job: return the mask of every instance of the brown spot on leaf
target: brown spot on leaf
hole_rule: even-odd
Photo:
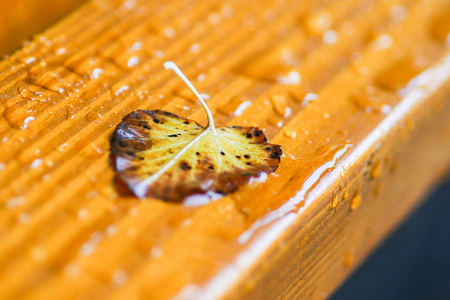
[[[181,169],[187,171],[185,170],[189,170],[193,168],[185,161],[183,161],[180,163],[180,167]]]

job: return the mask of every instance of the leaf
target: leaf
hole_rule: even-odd
[[[196,193],[203,193],[208,190],[220,193],[227,193],[234,192],[238,186],[248,181],[251,176],[255,176],[263,172],[271,173],[276,170],[280,160],[281,150],[280,146],[269,144],[262,131],[253,127],[221,127],[216,129],[216,133],[210,128],[206,128],[195,122],[161,110],[138,110],[125,117],[123,122],[119,124],[111,144],[111,150],[114,157],[115,167],[118,175],[139,198],[152,197],[173,201],[179,201],[186,196]]]
[[[258,176],[261,172],[271,173],[277,169],[282,152],[280,146],[268,143],[263,131],[254,127],[223,127],[215,128],[211,113],[198,93],[189,82],[188,86],[192,89],[204,107],[208,115],[208,126],[204,127],[192,120],[183,118],[171,113],[159,110],[141,110],[135,111],[126,116],[117,128],[111,142],[111,156],[113,164],[118,176],[138,198],[154,197],[168,201],[180,201],[192,194],[205,193],[209,191],[225,194],[236,191],[239,186],[246,183],[253,176]],[[188,82],[176,66],[165,63],[166,68],[174,69],[183,80]]]

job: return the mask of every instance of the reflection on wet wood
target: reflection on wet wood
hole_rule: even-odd
[[[447,1],[293,1],[223,2],[211,1],[98,1],[88,3],[0,63],[0,283],[3,299],[58,299],[58,291],[74,298],[133,297],[212,299],[224,296],[229,299],[326,298],[383,238],[408,214],[448,169],[450,141],[449,65]],[[110,136],[123,117],[135,109],[164,109],[206,124],[206,115],[177,78],[161,66],[165,60],[175,60],[207,100],[219,125],[255,125],[264,129],[271,142],[282,145],[285,155],[276,174],[262,177],[230,195],[199,207],[166,203],[153,199],[141,202],[118,189],[108,162]]]

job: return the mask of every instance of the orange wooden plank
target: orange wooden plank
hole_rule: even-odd
[[[260,299],[325,298],[415,206],[448,169],[450,157],[449,53],[443,20],[449,7],[447,0],[419,1],[284,1],[266,0],[255,3],[204,1],[93,1],[83,6],[0,63],[0,267],[0,284],[3,299],[54,299],[63,293],[69,298],[101,298]],[[175,61],[201,92],[210,95],[208,102],[219,125],[256,125],[263,129],[271,142],[282,145],[285,155],[276,173],[259,182],[243,186],[239,191],[202,206],[165,203],[155,199],[141,201],[118,192],[108,160],[110,136],[122,118],[135,109],[162,109],[206,123],[204,112],[187,92],[178,78],[161,66],[166,59]]]
[[[83,0],[67,0],[63,1],[47,0],[43,1],[27,0],[17,0],[13,1],[3,0],[0,3],[0,55],[4,55],[19,47],[21,42],[23,42],[33,34],[39,32],[67,14],[86,1]]]

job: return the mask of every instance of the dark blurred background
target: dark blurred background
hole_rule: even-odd
[[[448,180],[437,188],[421,207],[386,240],[359,269],[354,272],[341,288],[337,290],[331,300],[341,300],[362,299],[366,300],[377,299],[450,299],[450,181]]]

